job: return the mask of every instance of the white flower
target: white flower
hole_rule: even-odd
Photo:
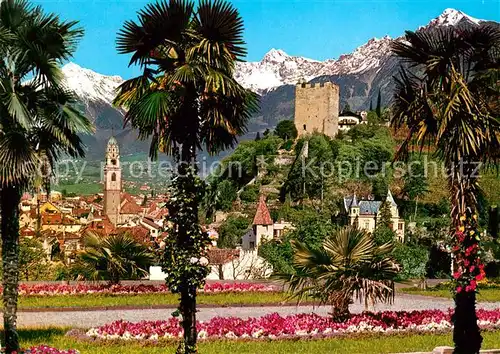
[[[257,331],[252,333],[252,337],[254,338],[258,338],[265,332],[261,329]]]
[[[208,338],[208,334],[206,330],[200,330],[202,331],[198,332],[198,339],[204,339]]]
[[[296,330],[295,333],[298,336],[307,336],[309,334],[307,330]]]
[[[205,257],[201,257],[199,260],[200,265],[205,266],[207,266],[209,264],[209,260]]]
[[[193,264],[199,263],[197,262],[199,261],[198,258],[194,257],[193,257],[190,258],[190,263]]]

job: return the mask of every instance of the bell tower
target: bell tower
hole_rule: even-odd
[[[106,152],[106,160],[104,170],[104,214],[108,216],[109,220],[115,225],[119,223],[122,184],[121,179],[121,171],[119,149],[118,144],[115,138],[111,137],[108,142]]]

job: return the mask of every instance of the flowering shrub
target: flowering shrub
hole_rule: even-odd
[[[70,350],[61,350],[43,345],[41,345],[36,347],[32,347],[28,349],[24,349],[19,353],[28,354],[78,354],[80,353],[76,350],[68,349]],[[1,354],[4,351],[0,351]]]
[[[473,215],[468,221],[468,216],[464,215],[460,217],[460,225],[453,239],[454,243],[452,249],[454,256],[456,265],[456,269],[453,275],[456,284],[455,293],[468,292],[475,292],[479,281],[482,281],[485,277],[484,265],[481,260],[480,256],[481,252],[479,243],[481,238],[477,229],[477,215]]]
[[[367,333],[371,332],[384,333],[404,332],[408,331],[429,332],[447,330],[451,329],[451,313],[438,310],[424,310],[426,311],[397,312],[389,311],[374,313],[370,312],[354,315],[346,322],[335,322],[329,317],[320,316],[315,314],[300,314],[283,317],[275,313],[258,318],[252,318],[244,319],[232,317],[217,317],[205,322],[197,322],[198,339],[215,339],[226,338],[235,339],[256,338],[279,339],[308,336],[330,336],[353,333]],[[151,340],[179,338],[183,335],[181,326],[175,317],[164,321],[145,321],[134,323],[123,321],[118,321],[99,327],[90,329],[87,333],[89,337],[105,339],[144,340]],[[500,310],[489,311],[485,310],[478,310],[479,324],[482,328],[500,328]]]
[[[126,285],[84,284],[71,285],[57,284],[39,284],[33,285],[21,284],[19,288],[20,295],[27,296],[44,296],[67,295],[102,294],[125,295],[164,293],[171,293],[166,285],[146,285],[142,284],[132,285]],[[201,292],[208,293],[250,292],[268,292],[279,291],[278,286],[273,286],[261,284],[241,283],[211,283],[205,285]]]

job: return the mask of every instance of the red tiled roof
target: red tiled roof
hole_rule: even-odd
[[[80,208],[74,208],[72,212],[73,215],[77,217],[79,217],[85,214],[89,214],[91,210],[90,209]]]
[[[24,192],[21,198],[22,202],[23,201],[32,199],[32,197],[28,192]]]
[[[107,216],[103,216],[102,220],[96,220],[92,221],[82,230],[82,234],[84,234],[88,231],[90,231],[98,233],[102,235],[108,235],[112,234],[116,231],[114,225],[112,224]]]
[[[156,229],[160,229],[160,226],[155,223],[151,220],[147,218],[143,218],[142,221],[144,223],[151,227],[155,228]]]
[[[133,201],[126,200],[124,201],[123,201],[121,206],[120,209],[120,213],[123,214],[132,214],[139,215],[143,213],[143,209]]]
[[[47,225],[50,224],[54,225],[58,225],[62,223],[62,214],[58,213],[53,214],[43,213],[41,215],[41,221],[43,225]]]
[[[20,236],[34,236],[35,234],[35,230],[31,228],[27,227],[24,227],[20,229]]]
[[[256,213],[253,221],[253,225],[272,225],[273,223],[268,209],[265,200],[265,196],[261,195],[258,202],[257,207]]]
[[[121,193],[121,198],[123,203],[123,200],[126,200],[134,203],[136,202],[133,196],[128,193],[125,192]]]
[[[150,234],[148,229],[141,225],[137,226],[131,227],[121,227],[117,229],[117,233],[129,233],[137,242],[144,243],[148,243],[150,240]]]
[[[208,250],[208,254],[207,254],[210,264],[216,265],[220,264],[224,264],[229,262],[235,259],[239,258],[240,252],[240,250],[236,249],[225,249],[213,248]]]
[[[169,215],[168,209],[166,208],[160,208],[148,213],[147,216],[154,220],[160,220]]]

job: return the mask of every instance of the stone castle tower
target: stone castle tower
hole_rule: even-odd
[[[115,225],[119,223],[121,198],[121,191],[122,187],[120,159],[118,143],[114,137],[111,137],[108,142],[106,153],[106,163],[104,169],[104,214],[108,216],[109,220]]]
[[[296,86],[295,97],[295,116],[294,121],[299,136],[312,133],[315,131],[322,133],[330,137],[336,136],[338,132],[339,108],[339,86],[331,82],[318,83],[312,84],[303,82],[299,82]]]

